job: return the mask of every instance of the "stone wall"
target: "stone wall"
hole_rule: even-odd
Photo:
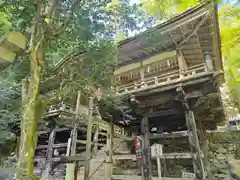
[[[240,132],[216,132],[212,133],[207,133],[207,135],[206,136],[209,142],[208,147],[208,157],[211,167],[212,172],[216,180],[229,180],[229,162],[233,160],[234,159],[239,159],[240,157],[240,148],[239,150],[240,144]]]
[[[216,178],[212,180],[230,180],[229,169],[229,161],[236,159],[240,159],[240,132],[214,132],[210,133],[207,133],[204,139],[209,141],[208,148],[208,158],[213,176]],[[176,160],[167,160],[165,161],[161,160],[162,166],[161,164],[162,170],[162,175],[166,177],[181,177],[182,170],[183,171],[193,172],[192,161],[191,159],[181,159]],[[114,163],[114,168],[113,173],[120,175],[122,174],[127,175],[141,175],[140,169],[136,161],[130,160],[116,160]],[[177,145],[171,144],[173,146],[165,146],[165,152],[189,152],[189,146],[185,145],[180,150]],[[153,176],[157,176],[157,165],[156,160],[152,160],[152,164]],[[133,142],[129,144],[125,144],[125,146],[120,148],[122,150],[126,148],[130,151],[134,151],[131,145],[135,145]],[[203,145],[200,146],[203,147]]]

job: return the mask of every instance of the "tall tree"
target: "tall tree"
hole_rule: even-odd
[[[220,26],[221,30],[222,46],[222,50],[224,58],[224,66],[226,81],[227,86],[234,100],[234,101],[240,111],[240,59],[238,51],[239,51],[240,45],[240,6],[236,4],[227,2],[220,7],[219,14]]]
[[[116,16],[121,17],[121,27],[126,36],[133,29],[140,28],[138,20],[143,20],[140,12],[135,5],[130,5],[127,0],[120,4],[115,11],[110,11],[107,7],[110,1],[104,0],[100,1],[96,0],[89,1],[73,0],[38,0],[34,1],[22,0],[2,0],[0,6],[0,10],[8,17],[3,19],[5,20],[0,22],[1,27],[6,31],[11,30],[18,30],[24,32],[29,38],[29,48],[22,54],[23,60],[29,60],[30,64],[29,76],[23,82],[23,92],[22,96],[23,100],[23,105],[21,125],[21,136],[19,158],[19,168],[23,169],[30,178],[33,174],[33,169],[34,155],[36,144],[36,132],[38,122],[43,112],[44,107],[44,103],[40,96],[40,91],[41,81],[48,76],[50,69],[59,58],[71,51],[83,52],[90,51],[93,46],[97,51],[103,42],[112,41],[115,36],[114,28]],[[103,63],[91,61],[89,67],[93,69],[95,74],[87,75],[91,79],[91,83],[96,80],[101,81],[101,76],[103,71],[96,70],[98,64],[104,67]]]

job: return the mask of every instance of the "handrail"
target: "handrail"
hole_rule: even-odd
[[[99,170],[102,165],[106,163],[106,158],[95,170],[89,177],[89,180],[92,178],[95,173]],[[114,153],[116,150],[120,145],[121,144],[124,142],[126,142],[126,140],[124,140],[120,142],[113,150]]]
[[[172,71],[165,74],[161,74],[157,76],[152,76],[145,79],[143,80],[145,81],[139,81],[127,84],[121,85],[122,86],[117,86],[116,89],[118,93],[122,93],[125,91],[130,91],[135,89],[144,88],[147,86],[151,86],[154,84],[160,84],[164,81],[165,82],[169,81],[173,79],[179,79],[179,80],[184,76],[190,77],[192,75],[201,73],[206,72],[205,64],[203,63],[188,67],[188,70],[181,72],[178,70]]]
[[[144,82],[146,82],[155,78],[161,78],[166,76],[171,75],[178,73],[179,73],[179,70],[174,70],[176,71],[167,72],[169,73],[162,74],[155,76],[149,77],[144,79]],[[138,84],[139,84],[140,86],[143,81],[139,80],[131,83],[125,84],[118,86],[119,90],[121,88],[125,88],[126,86],[130,86]]]

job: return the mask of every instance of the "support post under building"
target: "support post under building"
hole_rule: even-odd
[[[105,170],[105,180],[110,180],[113,173],[112,170],[113,172],[113,142],[114,130],[114,126],[112,121],[111,120],[108,124],[107,141],[107,148],[108,156],[106,161]]]
[[[149,134],[149,128],[148,119],[149,118],[145,117],[142,119],[141,126],[142,141],[143,157],[143,164],[142,171],[143,175],[142,176],[143,180],[151,180],[152,178],[152,170],[150,154]]]
[[[50,134],[48,142],[47,157],[46,162],[46,166],[43,174],[43,178],[44,178],[48,179],[52,169],[52,162],[51,162],[53,155],[53,146],[55,139],[56,133],[55,129],[53,129]]]
[[[89,180],[90,167],[91,153],[92,134],[92,126],[93,122],[92,124],[93,114],[93,97],[90,97],[89,100],[88,118],[87,135],[86,152],[85,160],[84,173],[84,180]]]
[[[187,127],[188,128],[189,140],[190,145],[192,154],[194,171],[195,174],[197,179],[201,180],[205,178],[205,174],[202,157],[201,158],[201,153],[199,139],[198,137],[196,124],[194,114],[192,110],[190,108],[188,102],[186,98],[185,93],[182,87],[178,87],[180,88],[177,88],[177,92],[178,100],[180,100],[184,108],[186,121]]]

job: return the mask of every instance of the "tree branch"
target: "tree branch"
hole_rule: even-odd
[[[71,7],[68,11],[68,14],[65,16],[67,17],[65,22],[63,24],[59,29],[57,32],[53,33],[53,36],[56,36],[62,33],[66,28],[70,22],[71,21],[71,17],[72,17],[74,12],[77,7],[77,5],[82,1],[80,0],[75,0]]]
[[[50,2],[48,5],[51,7],[47,7],[48,11],[47,9],[46,15],[48,18],[52,18],[52,17],[54,14],[56,9],[59,2],[59,0],[50,0],[48,1],[52,1],[50,5]]]

